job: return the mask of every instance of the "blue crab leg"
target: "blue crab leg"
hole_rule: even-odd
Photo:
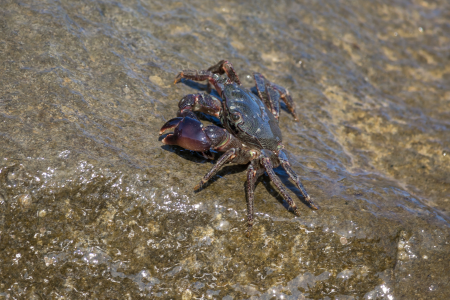
[[[300,214],[297,207],[292,199],[289,195],[286,189],[276,174],[274,173],[272,164],[269,157],[264,157],[260,159],[262,163],[263,164],[266,171],[272,181],[278,189],[281,194],[283,197],[294,211],[295,215],[299,216]]]
[[[292,169],[288,160],[287,156],[284,152],[284,150],[280,150],[278,156],[282,166],[287,173],[290,177],[293,180],[300,191],[305,200],[306,201],[307,201],[310,207],[317,210],[318,208],[312,201],[310,197],[306,191],[299,178],[295,172]]]

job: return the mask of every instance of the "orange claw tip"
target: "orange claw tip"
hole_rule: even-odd
[[[167,135],[164,139],[160,140],[163,141],[161,142],[167,145],[172,145],[171,140],[171,138],[172,134]]]
[[[166,128],[161,128],[159,132],[159,135],[161,135],[168,129]]]
[[[171,128],[165,127],[164,127],[160,129],[159,134],[160,135],[165,134],[163,133],[170,129]]]
[[[313,210],[317,210],[320,208],[317,206],[310,200],[309,204],[310,208],[315,209]]]
[[[176,84],[181,81],[181,80],[183,76],[183,72],[180,72],[176,77],[174,81],[174,84]]]
[[[194,188],[195,191],[197,191],[201,189],[204,183],[202,180],[201,182],[197,184]]]
[[[307,197],[305,199],[309,205],[310,208],[317,210],[319,209],[317,205],[316,207],[316,204],[313,203],[309,195],[307,195]]]

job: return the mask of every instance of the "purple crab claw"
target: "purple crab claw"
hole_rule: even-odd
[[[210,150],[211,145],[211,141],[205,132],[204,133],[203,124],[199,121],[189,117],[177,117],[166,122],[162,127],[160,131],[160,135],[164,133],[167,130],[174,128],[174,132],[166,136],[162,141],[164,144],[171,145],[177,145],[186,149],[194,151],[203,152]]]

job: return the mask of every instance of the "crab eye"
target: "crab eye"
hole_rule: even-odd
[[[231,115],[231,116],[233,120],[234,121],[236,122],[240,120],[241,118],[241,114],[239,113],[235,113]]]

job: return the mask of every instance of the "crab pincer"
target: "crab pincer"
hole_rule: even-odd
[[[169,130],[173,130],[173,133],[170,133],[162,139],[162,142],[167,145],[175,145],[193,151],[201,152],[204,157],[208,159],[214,159],[213,155],[209,152],[210,150],[225,151],[236,144],[236,139],[223,128],[214,125],[204,126],[192,111],[184,111],[180,114],[184,117],[174,118],[165,123],[160,130],[159,134],[161,135]]]
[[[203,129],[203,124],[199,121],[190,117],[177,117],[166,122],[162,127],[160,131],[160,136],[166,131],[170,129],[174,129],[173,133],[167,135],[162,141],[164,144],[171,145],[176,145],[193,151],[204,152],[209,150],[211,146],[211,141],[206,134]]]

